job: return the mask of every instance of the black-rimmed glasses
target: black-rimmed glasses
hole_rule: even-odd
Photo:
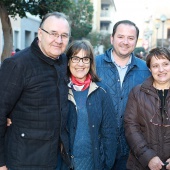
[[[70,58],[73,63],[79,63],[80,61],[81,59],[84,64],[89,64],[91,60],[89,57],[84,57],[82,58],[75,56],[71,57]]]
[[[69,36],[68,34],[61,34],[61,35],[55,32],[50,33],[44,29],[42,28],[40,28],[41,30],[48,34],[49,34],[50,38],[54,39],[57,38],[61,37],[61,38],[63,41],[68,40]]]

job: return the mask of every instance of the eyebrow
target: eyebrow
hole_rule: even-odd
[[[58,33],[59,34],[57,31],[53,30],[52,30],[48,32],[54,33]],[[65,34],[69,35],[69,33],[65,33],[67,32],[61,34]]]
[[[71,56],[74,57],[75,57],[82,58],[80,57],[75,55]],[[83,56],[85,57],[81,57],[83,58],[88,57],[86,58],[90,58],[87,56]]]

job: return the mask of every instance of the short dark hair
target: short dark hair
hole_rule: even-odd
[[[148,68],[150,68],[150,64],[152,57],[155,57],[159,59],[163,58],[167,58],[170,62],[170,50],[168,48],[162,47],[158,47],[156,48],[155,48],[150,51],[149,52],[149,53],[146,58],[146,63]]]
[[[59,12],[53,12],[51,13],[47,13],[42,19],[39,27],[41,28],[43,25],[45,21],[48,17],[55,16],[56,18],[60,18],[64,19],[68,22],[70,31],[71,34],[71,30],[69,18],[63,13]]]
[[[123,20],[119,21],[114,25],[112,35],[113,37],[115,35],[117,28],[120,24],[130,25],[135,27],[136,28],[136,32],[137,38],[138,40],[139,34],[139,30],[135,23],[131,22],[133,21],[127,20]]]
[[[91,61],[90,62],[90,67],[89,74],[91,75],[93,83],[94,82],[100,81],[99,80],[99,79],[96,73],[95,64],[94,55],[93,48],[91,44],[88,40],[76,40],[72,42],[68,45],[68,46],[66,50],[66,56],[68,57],[68,61],[73,55],[75,55],[80,52],[78,51],[84,50],[86,53],[89,58],[90,56]],[[68,76],[72,75],[71,74],[69,67],[68,70]]]

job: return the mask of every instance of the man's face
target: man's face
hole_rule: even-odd
[[[42,26],[42,28],[39,28],[38,33],[39,42],[39,46],[43,53],[48,57],[55,59],[59,57],[65,50],[69,41],[69,37],[70,31],[68,22],[64,19],[62,18],[58,18],[54,16],[51,16],[45,20]],[[58,35],[60,36],[57,36]]]
[[[113,45],[114,51],[112,52],[116,53],[114,54],[121,58],[125,58],[130,56],[130,55],[134,50],[136,46],[137,41],[137,37],[136,28],[134,26],[125,24],[120,24],[117,28],[116,32],[113,38],[111,35],[111,44]]]

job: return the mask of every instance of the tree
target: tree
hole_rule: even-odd
[[[26,17],[26,12],[28,12],[32,14],[33,15],[39,15],[41,19],[42,17],[42,16],[48,12],[55,11],[63,12],[67,12],[70,8],[71,4],[71,1],[69,0],[14,0],[1,0],[0,3],[0,17],[2,25],[2,29],[4,38],[4,45],[2,54],[1,58],[2,62],[6,57],[10,56],[11,51],[13,44],[13,33],[11,24],[9,16],[13,17],[15,18],[17,14],[20,18]]]
[[[93,4],[89,1],[91,0],[78,0],[77,2],[73,1],[71,10],[66,14],[68,14],[71,21],[72,34],[72,38],[75,39],[80,39],[87,36],[92,29],[92,25],[93,11]]]
[[[97,46],[103,45],[104,49],[103,49],[104,51],[109,48],[112,47],[110,40],[110,34],[106,33],[91,32],[87,35],[87,39],[89,39],[94,48],[99,47]]]

